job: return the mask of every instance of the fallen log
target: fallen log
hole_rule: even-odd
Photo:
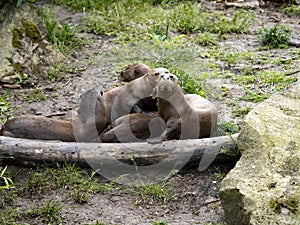
[[[162,161],[170,162],[171,161],[185,161],[190,164],[198,163],[204,157],[213,161],[236,161],[240,157],[236,154],[227,154],[223,151],[236,152],[236,141],[239,134],[235,134],[231,136],[223,136],[210,138],[187,140],[173,140],[167,141],[157,144],[150,144],[146,142],[132,143],[80,143],[72,142],[50,141],[26,139],[14,138],[0,136],[0,159],[15,161],[24,161],[37,163],[48,162],[62,162],[77,163],[81,165],[86,165],[103,164],[120,162],[131,165],[146,166],[156,164]]]

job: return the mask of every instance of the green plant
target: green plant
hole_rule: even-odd
[[[161,203],[166,203],[174,199],[174,196],[171,192],[168,184],[164,181],[165,182],[155,184],[145,185],[141,185],[136,187],[134,191],[135,194],[141,197],[141,200],[139,200],[136,202],[137,204],[142,203],[152,204],[160,202]]]
[[[50,223],[54,223],[58,224],[62,222],[61,215],[61,209],[63,208],[61,204],[61,203],[54,201],[51,199],[49,200],[47,200],[43,206],[37,207],[33,207],[28,210],[27,209],[26,215],[29,217],[37,217],[41,218],[43,222]]]
[[[0,167],[0,189],[6,189],[14,185],[14,183],[11,178],[6,176],[7,174],[7,166],[3,168]]]
[[[248,28],[250,27],[253,16],[249,11],[243,10],[239,10],[241,11],[237,11],[233,14],[232,18],[227,18],[227,17],[223,15],[219,16],[217,20],[213,22],[214,23],[210,25],[210,31],[214,33],[219,33],[217,34],[222,35],[228,33],[242,33],[247,32]]]
[[[0,211],[0,224],[3,225],[26,225],[24,224],[23,224],[16,222],[16,218],[17,220],[19,217],[18,210],[16,209],[7,209],[9,210]]]
[[[35,90],[31,90],[26,96],[26,100],[30,103],[34,102],[38,102],[46,100],[46,96],[43,93],[41,89],[33,89]]]
[[[249,75],[245,75],[235,76],[231,78],[239,84],[244,86],[246,94],[242,99],[257,102],[261,101],[269,97],[269,95],[276,92],[284,89],[288,87],[292,83],[296,82],[297,78],[290,76],[286,76],[284,72],[280,71],[267,70],[263,71],[258,71],[253,74]]]
[[[218,40],[218,36],[215,34],[209,32],[205,32],[203,33],[199,33],[195,39],[195,43],[199,44],[203,46],[210,46],[217,45]]]
[[[115,185],[114,183],[100,184],[99,183],[95,176],[96,175],[95,171],[90,174],[85,171],[81,169],[75,164],[66,164],[62,166],[58,165],[55,167],[41,167],[36,169],[32,171],[27,179],[25,184],[22,188],[21,193],[29,195],[42,195],[45,191],[57,189],[61,187],[68,187],[68,192],[69,194],[75,202],[83,204],[88,202],[88,198],[91,193],[95,192],[99,193],[99,192],[103,193],[114,189]]]
[[[159,221],[152,223],[152,225],[168,225],[168,223],[163,221]]]
[[[176,6],[175,6],[172,17],[172,26],[179,32],[185,34],[192,33],[203,29],[201,28],[206,26],[204,25],[209,22],[201,18],[202,13],[203,9],[201,4],[182,3]]]
[[[65,24],[61,25],[54,16],[52,12],[49,8],[45,8],[39,13],[42,18],[48,33],[47,37],[49,41],[55,45],[60,51],[66,53],[70,51],[75,50],[83,46],[89,42],[86,38],[82,37],[77,34],[77,28],[75,25],[71,24]]]
[[[292,4],[288,5],[283,8],[283,12],[287,13],[291,15],[299,15],[300,13],[300,5],[295,4]]]
[[[8,2],[12,4],[17,8],[20,7],[21,4],[25,2],[25,0],[0,0],[0,7],[3,3]]]
[[[250,112],[251,108],[251,107],[248,106],[244,108],[237,108],[233,110],[232,115],[233,118],[240,117],[242,117],[246,115]]]
[[[269,96],[269,94],[267,93],[265,93],[261,90],[256,91],[252,91],[249,89],[245,87],[244,86],[245,92],[246,92],[244,96],[240,97],[241,100],[244,100],[254,102],[260,102],[268,98]]]
[[[287,26],[281,25],[276,25],[269,29],[267,28],[262,28],[264,29],[260,30],[259,42],[260,40],[261,45],[269,49],[276,48],[286,48],[291,38],[291,30]]]
[[[7,119],[11,117],[12,108],[9,103],[5,100],[5,96],[0,96],[0,123],[4,123],[8,120]]]
[[[219,129],[220,129],[224,132],[225,132],[226,135],[229,135],[233,134],[238,133],[239,127],[238,129],[238,125],[232,122],[226,122],[228,123],[223,123],[219,125]]]

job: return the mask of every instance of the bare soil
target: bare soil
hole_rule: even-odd
[[[225,224],[224,214],[218,194],[221,179],[220,175],[226,173],[233,167],[234,163],[218,165],[212,165],[206,170],[201,172],[194,168],[187,168],[170,178],[168,183],[171,187],[175,198],[168,203],[154,202],[150,204],[139,204],[140,197],[120,188],[104,194],[91,194],[88,204],[77,204],[66,194],[64,188],[48,193],[41,199],[34,196],[18,196],[10,207],[22,211],[33,205],[41,204],[50,198],[61,202],[63,206],[62,213],[63,224],[89,224],[99,222],[106,224],[151,224],[157,221],[164,221],[171,225],[210,224]],[[33,102],[29,103],[23,96],[33,88],[11,89],[0,89],[1,95],[6,91],[12,92],[12,97],[8,100],[12,106],[20,106],[14,113],[14,116],[26,114],[31,114],[49,116],[55,118],[63,118],[65,114],[78,107],[80,96],[83,92],[94,87],[103,91],[110,89],[117,84],[116,75],[121,68],[127,64],[139,61],[138,57],[120,59],[114,53],[115,49],[123,47],[115,44],[107,37],[82,32],[93,41],[81,51],[66,58],[66,62],[71,66],[80,65],[78,70],[72,73],[66,73],[62,79],[54,83],[45,82],[39,82],[35,88],[40,88],[47,97],[46,101]],[[243,94],[242,87],[228,78],[207,79],[206,85],[211,89],[210,99],[218,108],[220,123],[232,121],[238,124],[242,122],[243,118],[231,118],[232,108],[227,102]],[[221,47],[227,47],[232,51],[249,51],[261,54],[271,54],[275,57],[290,58],[289,53],[296,48],[259,51],[256,35],[261,26],[257,23],[252,25],[249,34],[227,35],[227,39],[220,42]],[[294,38],[298,37],[300,32],[299,17],[289,16],[272,7],[268,6],[254,11],[257,21],[263,21],[268,28],[279,21],[292,27]],[[57,17],[62,24],[67,21],[76,24],[80,24],[83,13],[75,13],[58,6],[51,6],[55,11]],[[11,166],[11,170],[16,172],[15,183],[17,187],[24,183],[24,179],[30,172],[29,168]],[[28,224],[46,224],[39,218],[24,219],[20,218],[20,222]],[[278,65],[257,65],[257,69],[283,69]],[[253,108],[257,103],[249,102],[238,100],[239,107],[249,106]],[[236,64],[232,70],[247,66],[242,62]],[[233,9],[221,8],[231,14]],[[217,8],[220,6],[209,3],[208,6]],[[36,3],[44,6],[46,1]],[[227,91],[226,96],[222,91],[225,87]],[[104,178],[98,177],[103,182],[107,182]],[[216,95],[222,95],[222,98],[215,98]]]

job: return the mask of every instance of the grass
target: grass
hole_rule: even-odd
[[[263,71],[258,71],[252,75],[236,76],[232,79],[239,84],[244,86],[245,92],[247,94],[240,99],[256,102],[262,101],[267,98],[272,94],[288,87],[292,83],[296,82],[297,78],[290,76],[286,76],[284,72],[280,71],[267,70]]]
[[[35,195],[41,196],[48,190],[54,190],[58,189],[62,187],[67,187],[68,193],[73,200],[77,203],[83,204],[88,202],[89,195],[92,193],[103,193],[110,190],[114,189],[114,184],[110,183],[106,184],[100,184],[95,176],[95,171],[89,174],[84,171],[77,166],[73,164],[67,164],[63,166],[58,166],[57,168],[49,167],[38,168],[35,170],[33,170],[27,179],[25,184],[22,188],[21,192],[26,195],[30,196]]]
[[[241,108],[237,108],[233,110],[231,117],[235,118],[238,117],[243,117],[249,113],[251,109],[251,107],[247,106],[248,107]]]
[[[63,24],[60,24],[52,12],[49,8],[45,7],[44,9],[39,12],[39,14],[43,20],[44,23],[47,31],[47,35],[48,41],[49,41],[63,53],[68,54],[79,49],[88,43],[88,39],[78,34],[79,29],[76,25],[67,23]]]
[[[25,96],[26,100],[30,103],[34,102],[38,102],[46,100],[47,98],[46,96],[41,89],[35,89],[33,90],[32,90]]]
[[[51,199],[47,200],[46,201],[43,205],[35,206],[29,209],[24,213],[26,217],[32,218],[39,217],[43,223],[52,224],[59,224],[62,222],[61,213],[62,206],[61,203],[58,202]]]
[[[155,204],[160,203],[165,204],[174,199],[174,195],[171,192],[171,190],[169,186],[166,182],[163,182],[161,183],[146,185],[137,186],[133,192],[133,193],[137,195],[141,198],[135,202],[137,203],[135,204]]]
[[[290,28],[285,25],[276,25],[269,29],[267,28],[263,28],[260,32],[259,40],[262,46],[268,49],[279,48],[287,48],[289,42],[291,38],[291,32]]]
[[[6,122],[8,118],[12,117],[11,113],[13,112],[13,109],[10,104],[6,101],[6,97],[10,96],[8,95],[10,94],[6,93],[2,96],[0,96],[0,123],[4,123]]]

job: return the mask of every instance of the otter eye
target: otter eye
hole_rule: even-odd
[[[154,75],[157,76],[159,75],[159,72],[155,72]]]
[[[175,77],[172,75],[170,75],[170,78],[173,79]]]
[[[170,72],[166,71],[164,72],[167,74]]]

